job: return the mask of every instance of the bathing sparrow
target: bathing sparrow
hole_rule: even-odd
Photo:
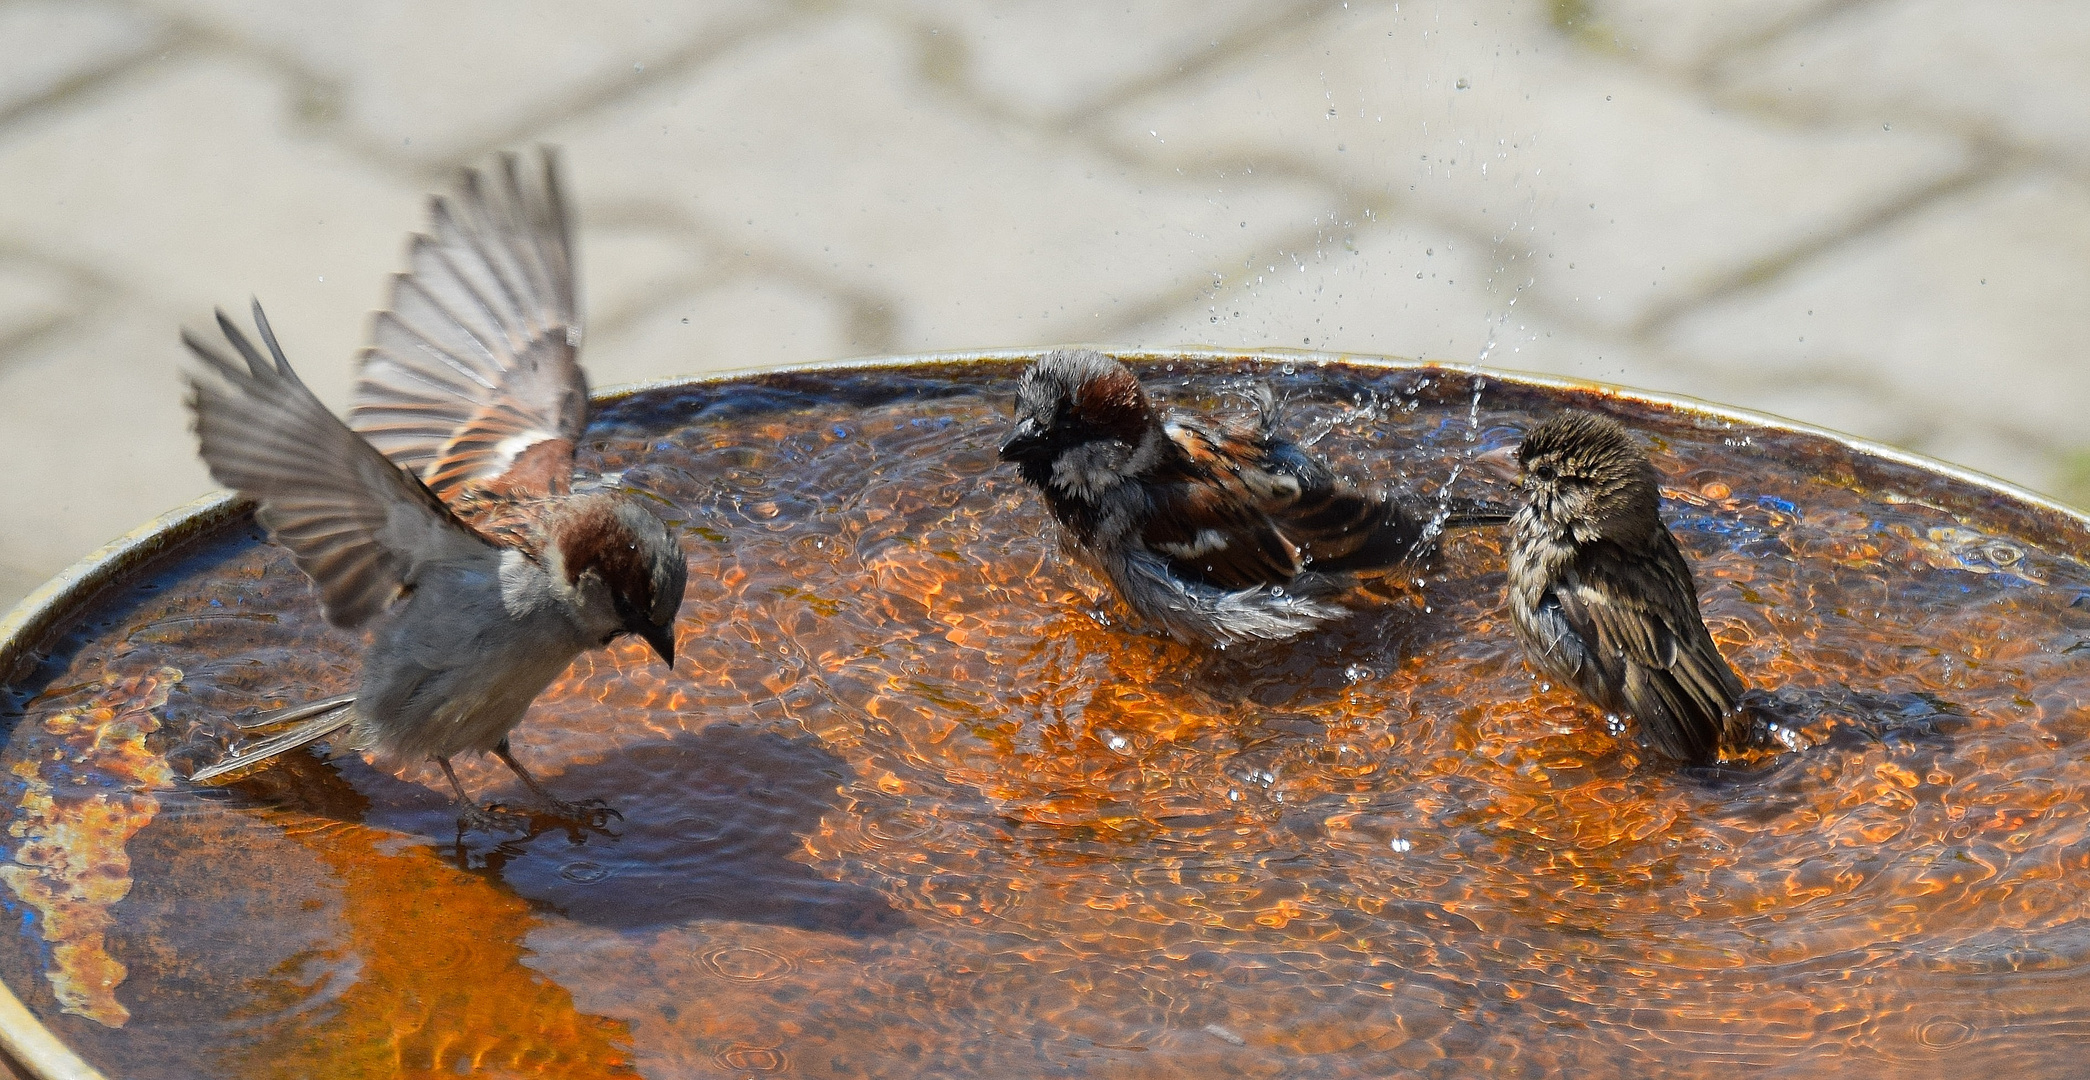
[[[1745,686],[1718,651],[1701,617],[1692,570],[1659,514],[1658,480],[1646,454],[1628,431],[1606,417],[1565,411],[1532,429],[1519,446],[1481,455],[1484,463],[1516,476],[1523,497],[1514,515],[1508,563],[1508,596],[1516,634],[1532,667],[1575,687],[1599,708],[1637,720],[1641,739],[1664,757],[1704,765],[1746,741],[1749,723],[1734,707]]]
[[[187,331],[183,340],[214,377],[190,376],[190,403],[202,456],[215,479],[258,503],[257,517],[315,584],[327,621],[342,628],[374,627],[357,692],[299,706],[245,726],[285,728],[196,773],[197,781],[231,774],[321,738],[391,760],[434,759],[457,791],[461,827],[514,827],[520,818],[481,806],[459,784],[449,758],[468,750],[494,753],[560,817],[600,822],[615,812],[596,799],[572,804],[552,797],[510,752],[508,735],[540,692],[581,652],[636,634],[672,667],[674,618],[684,594],[687,559],[667,525],[637,498],[610,490],[574,491],[574,454],[588,417],[588,387],[576,357],[579,338],[569,222],[554,156],[545,152],[541,181],[527,183],[510,155],[490,183],[468,170],[457,199],[434,198],[429,232],[412,240],[409,272],[394,277],[389,310],[377,314],[353,395],[352,428],[330,413],[294,373],[256,301],[253,316],[266,357],[222,311],[217,323],[238,360]]]
[[[1278,409],[1268,387],[1258,388],[1256,418],[1228,421],[1159,413],[1128,366],[1092,350],[1060,350],[1035,362],[1018,381],[1015,427],[999,450],[1039,492],[1082,556],[1094,564],[1131,609],[1183,641],[1219,646],[1292,637],[1347,613],[1331,599],[1351,585],[1353,573],[1392,567],[1429,549],[1443,528],[1504,523],[1508,509],[1362,491],[1338,478],[1325,462],[1278,435]]]

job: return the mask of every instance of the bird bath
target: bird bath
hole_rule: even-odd
[[[1456,367],[1303,354],[1197,351],[1132,356],[1159,401],[1223,410],[1243,377],[1268,378],[1291,404],[1289,426],[1344,471],[1487,494],[1458,464],[1567,404],[1610,412],[1647,437],[1714,636],[1748,682],[1771,691],[1812,749],[1709,774],[1646,759],[1587,705],[1528,674],[1505,621],[1500,534],[1459,534],[1428,569],[1360,589],[1353,618],[1306,642],[1214,655],[1129,629],[1089,576],[1060,556],[1040,500],[994,458],[1023,354],[932,358],[695,379],[610,396],[581,461],[651,495],[686,536],[692,571],[672,675],[635,642],[585,656],[542,697],[515,739],[557,794],[607,797],[625,816],[608,830],[457,836],[445,786],[430,766],[395,775],[302,752],[226,790],[177,780],[239,714],[352,688],[358,637],[326,627],[305,581],[235,503],[212,500],[162,520],[33,596],[8,622],[4,809],[14,853],[0,868],[0,975],[27,1009],[0,1009],[7,1047],[38,1076],[76,1076],[61,1043],[109,1077],[1705,1076],[2078,1075],[2090,1024],[2090,766],[2082,754],[2090,667],[2090,528],[2081,516],[1979,476],[1760,416],[1584,384]],[[494,798],[518,795],[498,763],[466,761],[464,782]]]

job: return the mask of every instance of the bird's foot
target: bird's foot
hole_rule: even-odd
[[[461,803],[458,818],[458,824],[460,832],[476,829],[488,833],[515,832],[528,832],[530,823],[527,815],[516,813],[494,805],[483,806],[470,802]]]
[[[544,803],[547,812],[552,816],[593,829],[604,829],[612,818],[622,821],[624,815],[601,799],[588,799],[573,801],[545,798]]]

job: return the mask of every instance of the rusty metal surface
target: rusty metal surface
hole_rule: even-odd
[[[1319,364],[1356,370],[1426,373],[1489,387],[1491,409],[1500,404],[1529,408],[1574,404],[1612,412],[1631,422],[1667,431],[1785,433],[1796,463],[1855,490],[1892,491],[1900,499],[1947,514],[1972,533],[2005,535],[2036,546],[2061,550],[2079,547],[2090,529],[2084,515],[1987,477],[1790,422],[1683,399],[1579,382],[1472,367],[1286,351],[1175,350],[1118,354],[1132,360],[1185,370],[1230,368],[1251,361],[1306,379]],[[100,592],[246,520],[240,503],[218,496],[171,513],[106,548],[34,594],[0,624],[0,669],[13,683],[39,660],[39,651]],[[736,373],[605,391],[604,402],[659,397],[731,383],[789,387],[804,379],[825,380],[840,374],[920,380],[947,371],[978,372],[1028,361],[1035,352],[1008,351],[901,358]],[[99,1075],[67,1051],[11,993],[0,1001],[0,1044],[42,1078],[70,1080]],[[1021,800],[1047,824],[1054,814],[1087,814],[1083,808],[1056,805],[1048,791],[1030,791],[1019,784],[999,797]],[[574,675],[574,686],[586,689],[617,673],[607,667]],[[1910,551],[1941,550],[1953,537],[1913,541]],[[895,565],[896,582],[914,583],[920,568]],[[1654,826],[1622,819],[1615,826],[1631,833]],[[475,901],[509,913],[499,896]],[[815,755],[807,748],[782,747],[775,754]],[[113,718],[127,715],[119,702],[106,707]],[[611,1053],[604,1075],[620,1075]],[[87,701],[83,716],[103,706]],[[1073,788],[1080,777],[1059,777]],[[1037,780],[1049,789],[1051,775]]]

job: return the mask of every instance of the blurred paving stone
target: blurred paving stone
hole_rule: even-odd
[[[92,299],[93,287],[72,274],[41,260],[0,251],[0,368],[6,365],[16,344],[52,328],[77,312]]]
[[[609,200],[661,201],[722,237],[727,255],[773,253],[863,292],[895,299],[893,347],[912,351],[1089,339],[1159,303],[1194,295],[1241,252],[1305,225],[1328,201],[1307,185],[1244,177],[1218,182],[1133,169],[1092,154],[1072,141],[992,122],[918,82],[916,45],[883,23],[845,17],[815,33],[760,40],[690,74],[547,134],[570,149],[577,187]]]
[[[616,85],[691,50],[761,23],[780,7],[754,0],[707,0],[701,3],[619,0],[569,5],[540,0],[452,0],[437,4],[392,0],[347,4],[318,0],[169,0],[195,16],[235,36],[285,52],[324,82],[317,96],[299,103],[312,121],[340,119],[379,144],[414,158],[444,160],[511,137],[514,126],[555,111],[601,84]]]
[[[682,230],[633,224],[600,224],[585,192],[567,192],[580,225],[575,239],[582,321],[589,351],[592,355],[600,335],[651,313],[663,301],[683,294],[715,273],[723,257]]]
[[[0,561],[0,612],[10,609],[17,603],[53,575],[40,569],[18,566],[10,561]],[[7,557],[11,560],[13,552],[9,552]],[[12,1076],[27,1074],[6,1074]]]
[[[1131,153],[1196,172],[1224,165],[1308,168],[1332,178],[1346,192],[1382,208],[1418,205],[1526,260],[1514,273],[1534,284],[1534,298],[1574,324],[1625,332],[1672,305],[1686,304],[1738,272],[1951,175],[1968,161],[1956,141],[1864,127],[1843,131],[1784,128],[1708,106],[1661,80],[1575,47],[1545,20],[1546,5],[1527,2],[1508,8],[1470,6],[1455,17],[1419,4],[1331,14],[1309,33],[1273,43],[1258,63],[1211,72],[1127,105],[1107,122],[1114,141]]]
[[[1722,300],[1678,322],[1665,339],[1670,351],[1774,393],[1832,374],[1847,384],[1869,387],[1901,418],[1880,417],[1852,430],[2043,488],[2055,485],[2062,449],[2080,445],[2085,402],[2090,402],[2090,370],[2083,347],[2090,331],[2090,184],[2045,171],[1989,184],[1810,261],[1763,289]]]
[[[171,343],[172,316],[139,304],[125,310],[107,310],[67,331],[44,335],[13,354],[0,369],[0,401],[35,405],[0,409],[0,445],[7,448],[8,497],[19,501],[18,511],[0,517],[0,586],[20,589],[0,599],[10,604],[35,585],[108,541],[214,488],[196,457]]]
[[[384,176],[330,143],[309,138],[293,126],[281,84],[251,66],[192,58],[168,63],[10,127],[0,166],[0,242],[15,240],[95,266],[163,314],[158,338],[148,350],[110,355],[119,367],[92,371],[112,379],[111,394],[171,394],[171,373],[184,355],[175,336],[179,324],[208,329],[211,309],[220,305],[245,320],[248,297],[260,296],[293,362],[321,396],[338,407],[344,403],[350,357],[363,341],[369,311],[381,298],[386,274],[402,261],[404,235],[422,216],[419,186]]]
[[[595,386],[606,386],[714,371],[834,359],[868,351],[850,339],[848,305],[788,278],[737,276],[660,304],[655,310],[601,335],[591,335],[584,358]]]
[[[155,20],[133,10],[89,0],[17,0],[0,4],[0,42],[5,46],[5,62],[0,64],[0,116],[86,75],[112,69],[162,37],[165,29]]]
[[[2090,5],[2077,0],[1987,0],[1976,5],[1935,0],[1896,0],[1852,6],[1848,11],[1766,49],[1736,57],[1722,71],[1729,86],[1759,98],[1873,126],[1894,123],[1896,133],[1923,120],[1960,125],[1972,132],[1999,131],[2081,161],[2090,161]]]
[[[891,0],[890,8],[916,18],[941,40],[930,42],[932,76],[963,81],[1000,106],[1030,117],[1048,119],[1067,115],[1127,85],[1149,81],[1205,59],[1233,34],[1289,22],[1318,5],[1268,0],[1142,0],[1138,4],[1092,0],[1007,0],[986,5],[970,0]]]
[[[1623,50],[1633,62],[1680,70],[1696,69],[1720,50],[1755,44],[1806,19],[1832,9],[1850,0],[1591,0],[1585,4],[1572,0],[1554,4],[1554,23],[1589,48]]]
[[[2063,455],[2056,470],[2057,476],[2056,485],[2052,493],[2058,497],[2079,507],[2090,507],[2090,441],[2085,441],[2069,452]]]
[[[1332,224],[1306,251],[1265,251],[1252,266],[1232,268],[1227,285],[1116,336],[1140,344],[1202,344],[1247,348],[1269,345],[1432,359],[1553,373],[1650,388],[1670,386],[1689,379],[1633,347],[1590,337],[1556,324],[1519,304],[1518,281],[1497,271],[1501,252],[1430,221],[1397,217]]]

